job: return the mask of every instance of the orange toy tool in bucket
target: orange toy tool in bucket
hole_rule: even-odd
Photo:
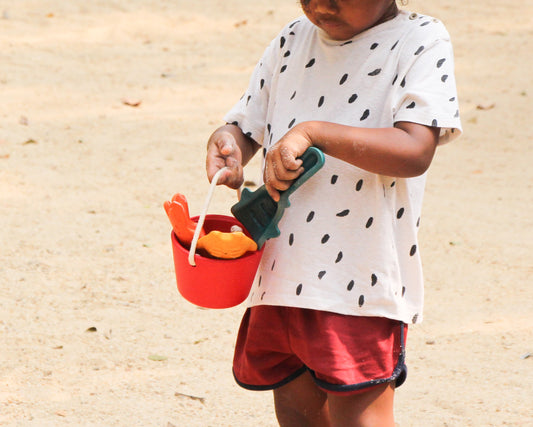
[[[181,295],[190,302],[196,305],[207,308],[227,308],[235,306],[244,301],[248,295],[262,254],[262,250],[247,253],[238,259],[221,259],[209,258],[195,253],[196,266],[192,266],[188,261],[189,250],[180,244],[174,232],[172,232],[172,243],[177,284],[178,289]],[[232,217],[220,215],[206,215],[204,226],[206,233],[212,230],[216,230],[229,232],[232,225],[238,225],[242,227],[238,221]]]
[[[207,234],[211,231],[216,230],[223,232],[230,232],[232,226],[236,225],[243,228],[239,221],[233,217],[221,215],[207,215],[206,212],[219,176],[223,169],[221,169],[213,179],[204,209],[201,215],[191,219],[198,222],[190,249],[182,245],[173,230],[171,235],[177,286],[180,293],[185,299],[196,305],[207,308],[227,308],[235,306],[243,302],[249,294],[262,254],[262,250],[251,251],[236,259],[221,259],[211,258],[195,252],[198,239],[202,230]],[[249,236],[248,231],[243,231]]]

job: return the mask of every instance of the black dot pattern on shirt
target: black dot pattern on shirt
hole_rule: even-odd
[[[301,21],[297,20],[295,21],[289,25],[289,28],[292,28],[300,22]]]
[[[359,89],[353,84],[355,75],[362,79],[366,78],[369,81],[380,82],[388,69],[383,63],[375,62],[369,62],[370,66],[361,70],[345,69],[340,68],[330,83],[335,86],[344,97],[344,106],[353,114],[354,122],[358,119],[362,122],[360,126],[371,126],[374,120],[379,116],[376,111],[371,108],[371,104],[363,105],[365,100],[355,93]],[[324,232],[332,230],[314,230],[315,227],[324,226],[331,218],[327,219],[322,215],[319,206],[315,209],[303,214],[301,221],[309,224],[307,231],[321,232],[313,239],[316,245],[319,238],[322,245],[329,250],[331,267],[322,266],[311,272],[315,280],[323,280],[322,284],[327,280],[337,277],[333,269],[333,265],[340,264],[339,267],[344,264],[348,265],[357,260],[351,259],[354,255],[346,248],[334,246],[339,242],[335,234],[330,235]],[[379,266],[368,266],[372,268],[366,273],[368,279],[361,279],[355,275],[352,281],[348,279],[340,286],[346,286],[346,291],[354,291],[352,298],[357,299],[357,304],[361,307],[368,304],[367,297],[373,303],[371,294],[367,293],[371,287],[379,288],[388,286],[386,275],[381,278]],[[278,72],[283,73],[288,70],[296,72],[293,64],[297,63],[295,58],[297,52],[290,47],[298,28],[286,34],[279,39],[279,54],[281,63]],[[441,90],[453,83],[453,76],[448,68],[451,64],[442,52],[440,57],[435,57],[431,62],[436,83],[442,83]],[[401,40],[391,40],[390,43],[371,42],[366,45],[369,50],[375,52],[368,52],[369,55],[387,55],[384,51],[402,50],[402,56],[405,52],[406,47]],[[367,175],[362,174],[351,183],[355,191],[363,194],[355,194],[351,196],[361,198],[367,191],[374,197],[374,190],[379,188],[379,184],[374,183],[372,178],[366,178]],[[361,228],[365,227],[369,236],[382,228],[382,221],[380,216],[374,217],[375,213],[369,211],[364,217],[360,217],[361,213],[356,216],[360,222],[357,226]],[[315,92],[309,91],[310,97],[310,107],[326,110],[331,108],[335,101],[325,92]],[[408,206],[399,205],[391,212],[392,218],[396,220],[399,227],[416,220]],[[322,56],[312,57],[312,53],[300,63],[308,76],[314,73],[321,73]],[[403,180],[398,180],[398,186],[396,180],[388,179],[382,182],[383,195],[386,199],[397,191],[405,191]],[[293,250],[299,245],[303,245],[305,240],[298,234],[298,230],[288,230],[286,235],[287,251]],[[386,76],[386,84],[390,85],[391,80],[395,90],[407,87],[406,74],[399,73],[395,75],[391,73]],[[247,105],[258,101],[255,95],[269,86],[271,76],[260,79],[253,98],[246,93],[241,101]],[[295,100],[297,96],[299,102],[306,102],[305,98],[308,94],[307,89],[303,89],[298,94],[294,87],[288,88],[282,97],[284,102]],[[349,217],[342,222],[349,223],[356,212],[350,213],[351,206],[337,206],[337,210],[327,212],[331,216],[334,211],[337,218]],[[427,42],[412,46],[407,55],[422,56],[429,56],[430,49],[426,49]],[[415,239],[403,247],[399,246],[404,257],[415,257],[418,251]],[[293,287],[295,293],[299,296],[306,293],[303,286],[308,286],[306,294],[312,296],[311,287],[316,285],[308,284],[302,279],[302,283],[294,282]],[[423,102],[412,97],[403,104],[402,108],[412,111],[421,108]],[[345,175],[341,175],[336,174],[330,175],[330,181],[332,190],[337,189],[339,185],[347,179]],[[284,131],[273,128],[268,122],[267,129],[270,143],[279,137]],[[303,121],[303,117],[292,117],[288,116],[285,119],[289,129],[296,125],[298,119]],[[431,21],[417,17],[412,19],[421,27],[430,26]],[[410,294],[404,285],[396,288],[395,294],[403,297]],[[434,116],[436,118],[430,118],[432,126],[439,127],[437,117],[441,121],[440,117]],[[411,313],[411,319],[415,324],[418,319],[419,314]],[[254,297],[263,299],[265,293],[256,292]],[[450,96],[448,102],[457,102],[456,96]],[[269,144],[265,144],[262,155],[266,155]],[[275,270],[276,262],[275,258],[271,264],[271,270]],[[344,46],[352,43],[351,39],[339,45]],[[258,286],[261,286],[262,276],[258,277]],[[420,217],[416,221],[416,227],[420,226]],[[451,113],[455,112],[457,118],[458,114],[454,107]],[[294,28],[298,21],[289,26]],[[355,294],[356,282],[359,289]],[[250,132],[244,133],[252,136]]]

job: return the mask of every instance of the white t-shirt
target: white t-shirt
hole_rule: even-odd
[[[441,22],[428,16],[400,12],[398,16],[343,42],[333,40],[303,16],[286,26],[268,47],[253,73],[248,90],[224,119],[236,124],[263,147],[263,154],[297,123],[308,120],[328,121],[353,126],[375,128],[390,127],[400,120],[441,128],[440,143],[447,142],[461,133],[454,73],[453,56],[449,35]],[[404,179],[374,174],[327,155],[324,167],[290,196],[290,203],[279,224],[281,235],[268,241],[249,299],[249,305],[268,304],[316,309],[351,315],[378,316],[414,323],[422,321],[423,281],[417,238],[426,175]]]

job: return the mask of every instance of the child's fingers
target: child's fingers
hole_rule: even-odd
[[[303,171],[303,167],[301,167],[295,171],[288,171],[283,168],[280,161],[276,161],[271,156],[266,163],[264,175],[265,188],[274,201],[279,201],[281,192],[286,190],[291,186],[293,182]]]
[[[227,167],[229,169],[219,177],[218,184],[227,186],[236,189],[242,185],[243,179],[243,170],[240,156],[240,152],[234,138],[228,133],[220,133],[213,138],[212,143],[208,146],[208,150],[206,160],[206,168],[208,179],[211,182],[215,174],[223,167]]]
[[[302,163],[302,159],[297,159],[295,154],[286,146],[281,146],[278,151],[279,153],[278,155],[281,161],[283,168],[288,171],[297,171]]]
[[[267,163],[270,165],[271,173],[270,179],[278,181],[287,181],[291,182],[295,179],[298,178],[303,171],[302,164],[303,163],[301,159],[297,159],[286,147],[282,147],[279,149],[273,149],[267,156]]]
[[[221,165],[220,167],[212,166],[207,169],[207,174],[210,183],[214,176],[218,171],[224,167],[227,167],[226,171],[221,174],[218,179],[217,185],[225,185],[229,187],[234,189],[238,189],[242,185],[243,181],[243,173],[242,166],[236,165],[232,167],[227,165]]]

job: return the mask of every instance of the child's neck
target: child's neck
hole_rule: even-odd
[[[392,1],[389,7],[387,8],[382,16],[374,25],[375,26],[392,19],[396,17],[398,15],[399,11],[399,10],[395,1]]]

